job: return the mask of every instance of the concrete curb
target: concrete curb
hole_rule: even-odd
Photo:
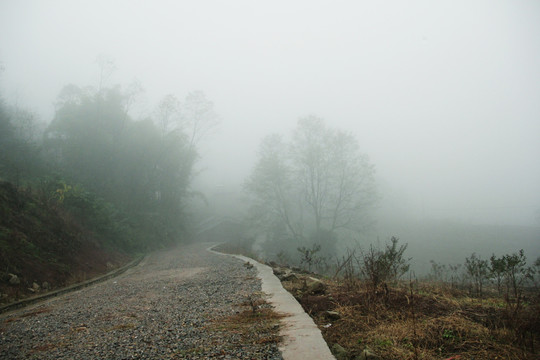
[[[280,280],[273,273],[272,268],[248,257],[217,252],[213,248],[219,244],[210,246],[207,250],[218,255],[235,257],[241,260],[252,263],[258,269],[258,276],[261,280],[262,284],[262,291],[268,295],[267,301],[274,306],[276,312],[287,315],[281,320],[283,325],[280,330],[283,340],[279,347],[284,360],[304,359],[317,360],[336,360],[330,351],[327,344],[322,335],[320,330],[309,315],[304,310],[294,297],[286,290],[283,287]]]
[[[139,257],[122,267],[105,274],[89,280],[43,294],[20,300],[0,307],[0,314],[28,306],[45,300],[54,297],[81,289],[97,283],[105,281],[120,275],[129,269],[138,265],[143,259],[145,255]]]

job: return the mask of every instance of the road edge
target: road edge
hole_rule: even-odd
[[[251,258],[241,255],[222,253],[212,249],[220,244],[215,244],[207,248],[208,252],[224,256],[231,256],[254,265],[257,269],[259,278],[261,282],[262,291],[268,295],[267,301],[273,306],[275,311],[286,316],[280,320],[283,325],[280,329],[280,333],[283,337],[283,341],[278,345],[284,360],[292,360],[302,358],[313,360],[335,360],[320,330],[309,315],[305,311],[295,298],[282,286],[281,282],[273,273],[272,268]]]
[[[79,290],[97,283],[105,281],[123,274],[127,270],[136,266],[143,260],[146,255],[142,255],[122,267],[114,270],[103,275],[93,278],[89,280],[49,292],[17,301],[0,307],[0,314],[2,314],[28,306],[60,295]]]

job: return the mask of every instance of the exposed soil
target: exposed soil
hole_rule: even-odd
[[[39,199],[28,191],[20,191],[7,182],[0,182],[0,304],[10,302],[48,290],[62,287],[85,280],[107,272],[126,263],[131,259],[129,255],[116,250],[102,248],[92,234],[59,208]],[[10,274],[16,275],[21,283],[10,284]],[[40,288],[32,288],[35,282]]]

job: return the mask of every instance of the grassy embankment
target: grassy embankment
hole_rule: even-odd
[[[126,263],[131,259],[131,255],[110,244],[104,243],[95,230],[85,225],[84,220],[70,212],[58,201],[45,198],[38,191],[18,189],[9,183],[1,181],[0,186],[0,295],[0,303],[6,303],[85,280],[107,272]],[[17,280],[12,280],[11,274],[16,275]]]
[[[381,284],[375,288],[365,279],[337,276],[332,278],[310,274],[321,279],[326,286],[323,292],[311,293],[307,289],[303,274],[299,272],[285,280],[281,279],[284,287],[291,292],[320,328],[325,339],[339,359],[356,359],[366,349],[383,359],[537,359],[540,345],[540,294],[532,288],[517,300],[499,294],[495,289],[485,289],[483,297],[473,297],[468,291],[449,284],[415,280]],[[252,254],[251,249],[242,249],[242,244],[231,244],[220,249],[236,253]]]

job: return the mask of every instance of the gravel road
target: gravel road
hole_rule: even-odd
[[[272,336],[254,330],[248,339],[233,327],[222,326],[231,318],[246,309],[240,305],[252,294],[260,291],[261,286],[254,269],[247,269],[240,260],[210,253],[205,250],[210,244],[194,244],[152,254],[140,264],[119,277],[0,317],[0,359],[253,359],[282,359],[275,342],[263,340]]]

